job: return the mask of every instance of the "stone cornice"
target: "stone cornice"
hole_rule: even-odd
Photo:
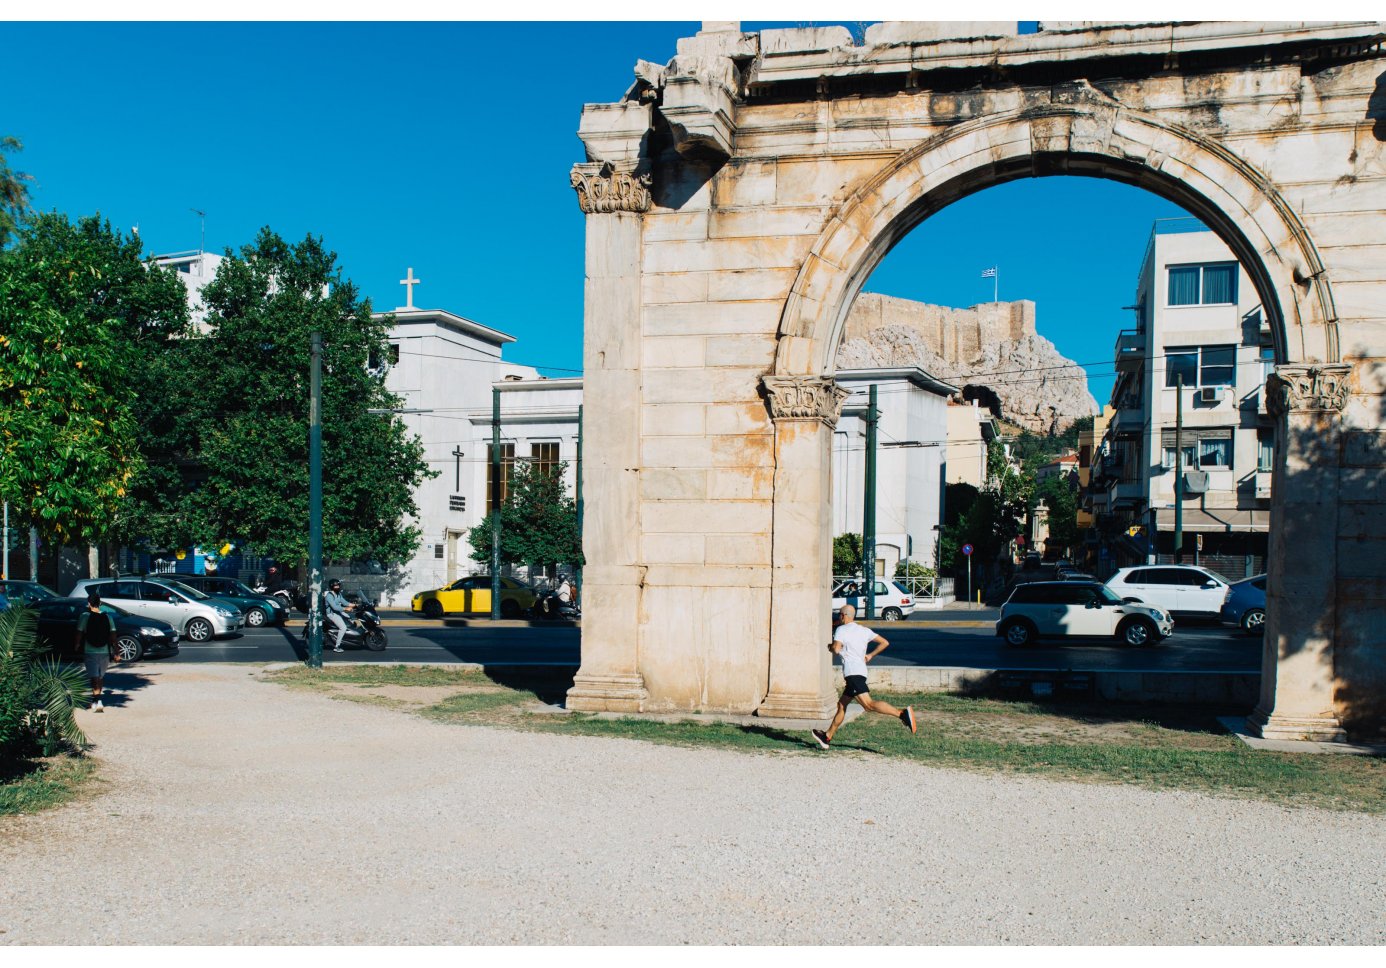
[[[830,428],[835,427],[841,414],[842,406],[851,391],[838,385],[830,377],[787,377],[767,376],[762,379],[773,421],[818,419]]]
[[[1350,392],[1349,382],[1352,368],[1350,364],[1279,365],[1267,381],[1266,409],[1274,416],[1296,413],[1341,413],[1345,408]]]
[[[652,200],[650,190],[652,179],[651,174],[620,170],[608,162],[591,162],[574,165],[570,175],[571,184],[576,189],[581,210],[586,214],[598,214],[624,212],[643,213],[650,209]]]

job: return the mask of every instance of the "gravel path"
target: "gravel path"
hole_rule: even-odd
[[[244,666],[146,666],[147,684],[102,715],[82,713],[111,783],[106,793],[43,815],[0,820],[0,943],[817,943],[1386,943],[1386,819],[1164,792],[979,776],[854,754],[777,756],[453,726],[256,682]]]

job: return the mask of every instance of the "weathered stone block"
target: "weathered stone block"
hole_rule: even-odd
[[[643,561],[647,564],[704,564],[704,536],[700,534],[674,534],[646,533],[642,539]]]
[[[771,562],[771,540],[769,535],[750,534],[724,535],[710,534],[706,536],[705,549],[708,560],[734,565],[755,565],[768,566]]]
[[[767,334],[748,334],[744,335],[727,335],[708,338],[705,345],[705,361],[707,366],[714,367],[730,366],[741,367],[768,368],[773,362],[776,349],[775,340]]]
[[[676,468],[647,468],[640,474],[640,497],[646,500],[702,500],[709,497],[707,485],[707,471],[702,469]]]
[[[643,325],[645,334],[651,337],[673,335],[706,335],[759,333],[773,334],[777,328],[782,306],[779,302],[766,301],[674,303],[645,306]]]
[[[704,351],[706,340],[700,336],[658,336],[650,335],[641,341],[642,365],[648,368],[666,368],[701,367],[708,365]]]
[[[770,533],[770,505],[768,501],[710,501],[642,501],[640,507],[642,529],[645,534],[670,533],[692,534],[713,533]]]
[[[693,404],[674,404],[670,405],[646,405],[641,408],[641,423],[643,435],[647,437],[670,436],[694,436],[703,434],[706,429],[705,406]]]

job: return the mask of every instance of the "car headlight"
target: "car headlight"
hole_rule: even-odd
[[[223,616],[227,618],[236,618],[240,613],[236,610],[223,607],[218,607],[216,610]]]
[[[162,630],[152,627],[140,627],[138,631],[141,636],[156,637],[161,636],[164,634]]]

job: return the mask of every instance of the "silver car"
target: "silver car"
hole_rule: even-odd
[[[83,598],[93,592],[132,614],[146,616],[166,622],[181,632],[189,642],[205,642],[216,636],[238,632],[244,624],[243,615],[237,607],[170,579],[84,579],[77,582],[70,595]]]

